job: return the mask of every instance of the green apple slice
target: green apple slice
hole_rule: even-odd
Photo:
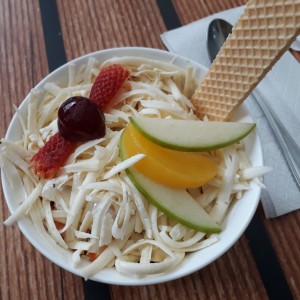
[[[180,223],[192,229],[203,232],[212,233],[216,233],[221,231],[221,228],[191,196],[185,189],[179,189],[167,187],[152,180],[144,175],[134,167],[126,168],[126,173],[140,193],[151,203],[168,216],[176,220]],[[121,136],[119,146],[120,156],[123,161],[128,158],[125,147],[123,145]]]
[[[255,127],[255,123],[223,122],[206,122],[198,120],[184,120],[164,119],[140,117],[129,117],[130,121],[134,126],[144,137],[161,146],[167,148],[180,151],[199,151],[209,151],[225,147],[235,143],[247,136]]]
[[[170,188],[161,184],[157,183],[144,175],[136,169],[132,167],[126,170],[129,177],[141,194],[150,202],[166,215],[176,220],[180,223],[192,229],[203,232],[212,233],[216,233],[221,231],[221,229],[191,196],[186,190]]]

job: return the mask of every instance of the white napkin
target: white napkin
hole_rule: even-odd
[[[273,172],[265,175],[264,180],[267,189],[263,191],[261,198],[266,217],[271,218],[285,214],[300,208],[300,192],[288,168],[283,156],[270,127],[261,110],[251,95],[245,102],[249,109],[257,125],[257,129],[262,142],[264,157],[264,165],[273,167]],[[300,74],[300,65],[290,53],[286,52],[283,56],[257,87],[258,91],[264,99],[270,103],[278,116],[283,122],[287,129],[295,139],[296,143],[300,146],[300,86],[299,82]],[[160,36],[165,45],[170,51],[196,61],[207,67],[210,65],[206,47],[208,25],[212,19],[219,18],[225,19],[233,25],[242,13],[245,8],[239,7],[230,10],[224,11],[176,29],[164,33]],[[297,46],[298,41],[293,44]]]
[[[300,36],[298,36],[291,46],[292,49],[296,51],[300,51]]]

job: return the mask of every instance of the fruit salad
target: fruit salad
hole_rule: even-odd
[[[131,276],[145,276],[167,272],[177,266],[189,252],[198,251],[219,241],[218,233],[223,229],[223,221],[230,206],[241,198],[245,190],[250,189],[252,185],[262,185],[259,179],[268,169],[263,167],[252,167],[245,153],[242,138],[253,129],[253,124],[240,131],[223,129],[221,137],[226,136],[226,132],[234,135],[221,141],[216,128],[207,133],[207,120],[198,120],[193,106],[189,100],[198,84],[191,67],[184,70],[171,64],[135,57],[115,57],[100,64],[96,59],[91,59],[81,67],[70,66],[67,83],[64,87],[55,83],[47,83],[42,90],[32,89],[26,116],[17,111],[23,131],[22,140],[14,142],[1,138],[1,159],[3,170],[13,187],[17,197],[24,200],[4,223],[9,226],[25,217],[29,217],[43,240],[47,241],[53,250],[62,254],[68,251],[72,256],[72,264],[79,269],[83,277],[89,278],[104,268],[114,268],[121,273]],[[201,140],[195,144],[190,122],[203,123],[205,133],[216,137],[208,139],[208,146]],[[171,121],[178,128],[186,128],[176,138],[165,143],[169,132],[167,123],[161,120]],[[157,127],[148,124],[146,119],[154,119],[162,123]],[[183,121],[186,127],[181,127],[177,121]]]

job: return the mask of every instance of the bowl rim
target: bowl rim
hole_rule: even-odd
[[[155,284],[167,282],[189,275],[203,268],[219,258],[233,246],[243,234],[252,219],[260,200],[261,187],[256,187],[252,192],[252,200],[246,219],[242,219],[241,227],[235,232],[234,236],[223,245],[221,241],[201,251],[217,247],[221,244],[221,249],[217,250],[215,255],[211,255],[207,260],[198,262],[200,264],[193,264],[188,268],[180,268],[181,262],[179,266],[167,273],[163,274],[140,278],[127,276],[120,274],[114,269],[104,269],[88,279],[109,284],[132,286]],[[120,47],[102,50],[89,53],[74,59],[66,63],[44,77],[40,82],[36,84],[35,89],[42,88],[44,84],[51,81],[51,79],[68,70],[68,65],[73,64],[78,65],[85,62],[91,57],[102,58],[100,62],[115,56],[134,56],[138,54],[138,56],[151,59],[171,62],[178,66],[189,64],[197,67],[197,69],[206,73],[208,68],[192,60],[176,54],[163,50],[153,48],[139,47]],[[65,270],[82,277],[80,270],[75,268],[70,264],[63,260],[59,259],[51,253],[29,233],[28,228],[30,225],[28,218],[24,218],[18,221],[18,226],[25,237],[34,247],[48,259]],[[10,212],[14,210],[16,204],[11,200],[9,183],[3,171],[1,178],[4,197]],[[256,159],[259,164],[263,165],[263,159],[261,143],[257,133],[253,134],[256,152]],[[6,132],[5,138],[10,139],[14,134],[16,123],[19,122],[15,113]],[[20,111],[26,110],[30,92],[22,102],[19,107]],[[247,109],[242,104],[241,109],[245,110],[248,119],[253,121]],[[34,227],[32,223],[30,227]],[[184,260],[188,259],[185,256]]]

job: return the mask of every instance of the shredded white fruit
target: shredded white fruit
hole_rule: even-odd
[[[127,275],[144,276],[168,272],[182,261],[188,252],[198,251],[219,241],[218,235],[210,235],[192,230],[169,218],[143,198],[126,174],[125,169],[133,165],[143,158],[141,153],[122,162],[119,156],[118,145],[121,134],[128,122],[128,117],[140,115],[151,117],[182,119],[197,119],[193,111],[193,107],[189,99],[198,84],[193,75],[193,69],[182,70],[173,65],[135,57],[122,57],[109,60],[100,65],[95,59],[90,59],[87,64],[77,69],[74,64],[69,67],[67,86],[59,86],[54,83],[47,83],[42,91],[32,90],[26,116],[17,110],[23,133],[22,140],[12,142],[2,138],[0,148],[1,167],[14,191],[16,199],[23,199],[12,214],[4,223],[9,226],[24,217],[30,217],[42,240],[61,256],[65,258],[65,248],[72,254],[72,265],[80,269],[82,276],[87,279],[104,268],[115,266],[116,270]],[[88,96],[93,82],[101,66],[118,63],[127,67],[131,75],[127,82],[115,99],[115,106],[105,114],[107,130],[105,137],[81,144],[69,158],[65,166],[60,169],[57,177],[50,180],[40,180],[27,166],[31,158],[57,131],[57,108],[68,98],[75,95]],[[233,200],[239,199],[245,190],[250,189],[252,184],[261,184],[258,178],[270,171],[268,167],[252,167],[248,161],[242,142],[208,154],[220,165],[217,176],[204,186],[189,191],[192,196],[210,215],[216,221],[221,224]],[[84,260],[92,261],[86,266],[81,267]]]

